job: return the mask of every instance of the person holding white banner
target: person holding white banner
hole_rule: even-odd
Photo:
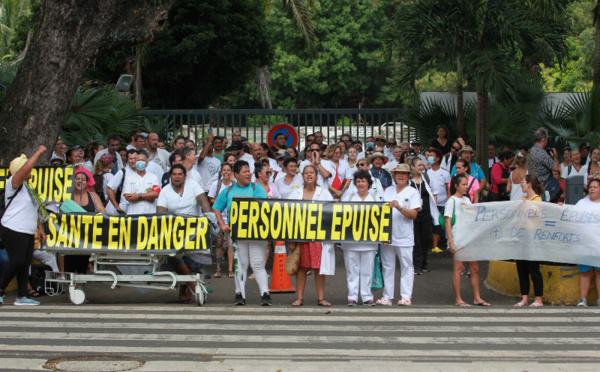
[[[580,273],[580,299],[577,304],[578,307],[587,307],[587,297],[590,287],[593,275],[595,274],[596,278],[596,286],[598,293],[598,306],[600,306],[600,267],[594,267],[580,264],[578,266]],[[600,208],[600,179],[594,178],[588,182],[588,187],[589,197],[579,200],[576,205],[585,207],[590,209],[599,210]]]
[[[542,307],[543,303],[542,299],[543,293],[543,278],[539,269],[539,261],[516,260],[516,264],[518,275],[522,300],[513,306],[520,307],[528,306],[528,301],[530,286],[529,276],[533,282],[535,299],[533,303],[529,306],[534,307]],[[540,202],[542,201],[541,195],[544,191],[543,187],[537,178],[530,174],[524,177],[521,182],[521,188],[525,196],[520,200]]]
[[[408,186],[411,170],[409,164],[400,164],[391,172],[397,185],[388,187],[384,193],[383,200],[390,202],[390,207],[393,211],[392,241],[389,245],[385,243],[381,248],[381,254],[384,283],[383,296],[376,303],[382,305],[392,306],[395,288],[394,281],[396,262],[396,256],[400,261],[401,272],[400,283],[400,292],[401,298],[397,305],[406,306],[412,305],[411,299],[414,281],[414,271],[412,254],[414,243],[413,221],[416,219],[418,212],[421,208],[421,197],[416,189]]]
[[[455,220],[462,210],[462,205],[468,205],[472,204],[467,194],[469,187],[467,175],[459,173],[452,177],[450,185],[450,191],[452,195],[446,204],[444,213],[446,230],[449,250],[453,256],[453,267],[452,284],[455,296],[455,306],[460,307],[469,307],[470,305],[463,301],[460,292],[460,287],[461,271],[463,267],[463,262],[454,260],[454,256],[456,252],[454,237],[456,233],[456,229],[452,220]],[[474,305],[487,307],[492,306],[480,297],[479,280],[479,266],[477,261],[467,262],[471,274],[470,281],[474,297]],[[460,159],[456,164],[458,172]]]

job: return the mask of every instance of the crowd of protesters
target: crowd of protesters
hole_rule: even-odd
[[[226,263],[228,278],[235,278],[235,305],[246,305],[246,278],[253,279],[260,290],[262,306],[271,305],[267,267],[270,243],[255,241],[233,241],[229,236],[228,216],[233,197],[360,202],[388,202],[393,211],[394,224],[390,244],[342,243],[348,290],[348,306],[356,306],[360,299],[365,306],[390,306],[399,292],[399,306],[411,306],[414,277],[429,273],[429,253],[455,252],[453,211],[465,204],[511,200],[564,202],[565,179],[578,175],[584,177],[586,194],[578,203],[588,208],[600,208],[600,148],[585,143],[575,149],[548,149],[548,132],[542,127],[533,134],[533,145],[515,149],[489,145],[487,174],[479,165],[487,159],[476,159],[474,149],[461,138],[450,140],[448,128],[440,125],[429,147],[417,140],[398,144],[395,139],[382,136],[367,137],[364,142],[345,134],[338,140],[326,145],[322,131],[307,135],[305,149],[290,147],[282,134],[275,136],[272,147],[264,143],[250,143],[236,131],[230,140],[209,133],[201,150],[193,140],[180,136],[172,139],[170,152],[156,134],[133,130],[125,147],[117,135],[108,135],[105,140],[106,148],[97,141],[68,149],[59,138],[50,157],[50,165],[71,165],[76,166],[74,200],[86,212],[104,212],[110,215],[129,215],[168,212],[198,216],[213,212],[221,230],[214,242],[215,278],[221,278],[221,265]],[[9,259],[0,280],[0,304],[10,279],[17,276],[18,290],[15,305],[40,305],[35,299],[40,294],[28,284],[29,266],[35,251],[34,244],[46,238],[38,215],[39,207],[25,184],[46,148],[42,146],[29,159],[24,155],[12,161],[5,191],[6,212],[2,218],[2,238]],[[326,277],[335,273],[334,244],[323,242],[286,242],[289,252],[299,253],[299,267],[296,275],[297,297],[292,306],[303,306],[307,276],[314,275],[318,306],[332,306],[325,297]],[[522,297],[515,306],[542,306],[543,284],[538,261],[516,261]],[[473,293],[473,305],[492,306],[479,295],[479,263],[454,261],[452,280],[456,307],[470,306],[460,295],[461,276],[469,277]],[[39,256],[56,271],[84,273],[91,269],[87,256],[50,256]],[[587,294],[595,273],[597,287],[600,292],[600,268],[578,265],[581,273],[579,306],[587,306]],[[200,271],[202,267],[197,253],[168,260],[169,267],[181,275]],[[371,288],[377,252],[380,256],[384,286],[381,298],[375,300]],[[193,285],[180,287],[179,300],[186,303],[192,300]],[[232,245],[236,247],[240,262],[237,274],[234,268]],[[399,291],[395,289],[396,259],[400,262]],[[529,305],[529,276],[533,281],[535,300]],[[445,229],[438,222],[440,214],[445,220]]]

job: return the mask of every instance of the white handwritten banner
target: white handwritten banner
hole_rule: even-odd
[[[600,208],[593,209],[568,205],[560,206],[555,204],[542,202],[511,201],[486,203],[457,207],[455,230],[456,259],[460,261],[471,261],[516,259],[590,265],[600,267]]]

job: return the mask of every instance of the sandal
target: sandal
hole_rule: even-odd
[[[40,293],[32,288],[31,287],[28,291],[28,297],[31,298],[36,297],[40,297]]]
[[[526,303],[522,302],[519,302],[515,304],[514,307],[522,307],[529,306]]]
[[[472,306],[464,302],[461,302],[454,305],[457,307],[469,307]]]
[[[213,276],[213,278],[220,278],[221,276],[221,275],[220,271],[217,271]]]
[[[542,307],[544,306],[543,303],[534,302],[530,304],[529,307]]]
[[[323,299],[320,299],[319,301],[318,299],[317,306],[330,307],[331,305],[332,304]]]
[[[303,300],[301,299],[299,299],[297,300],[291,304],[294,308],[295,307],[303,306]]]
[[[234,276],[235,276],[233,271],[229,271],[228,276],[228,278],[234,278]]]
[[[493,306],[485,301],[481,301],[483,302],[475,303],[473,304],[476,306],[489,307]]]

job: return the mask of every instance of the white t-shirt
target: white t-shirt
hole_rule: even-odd
[[[348,171],[347,175],[348,179],[353,180],[354,175],[358,169],[357,165],[358,159],[357,162],[353,164],[348,163]]]
[[[587,181],[587,177],[588,167],[587,165],[582,165],[579,171],[576,170],[575,166],[571,165],[570,168],[571,170],[569,174],[569,167],[565,167],[562,172],[562,178],[566,179],[567,178],[575,176],[580,175],[584,177],[584,183],[588,182]]]
[[[397,209],[393,207],[392,214],[393,219],[392,234],[392,241],[391,245],[412,248],[414,245],[414,239],[413,220],[407,218]],[[397,200],[402,208],[421,210],[421,199],[417,190],[413,187],[407,186],[398,194],[396,191],[396,187],[392,186],[386,189],[383,196],[383,200],[389,202]]]
[[[115,160],[118,165],[118,169],[122,169],[124,165],[122,161],[122,159],[119,153],[115,152],[115,154],[111,154],[115,159]],[[100,159],[102,155],[109,153],[108,150],[108,148],[105,148],[97,153],[94,159],[94,164]]]
[[[213,176],[219,172],[221,163],[219,159],[212,157],[206,156],[203,160],[198,163],[196,167],[201,179],[201,185],[204,190],[209,190],[210,186],[210,182]]]
[[[339,178],[341,183],[343,183],[345,179],[351,180],[352,178],[347,161],[340,159],[337,168],[337,174]],[[321,160],[321,164],[325,169],[331,173],[331,176],[327,180],[329,185],[332,185],[335,179],[336,175],[336,165],[330,160]]]
[[[33,203],[31,198],[24,184],[12,201],[10,205],[4,214],[1,221],[3,226],[16,232],[34,235],[38,226],[38,216],[36,207]],[[12,187],[12,178],[15,176],[12,176],[5,181],[5,207],[9,202],[9,197],[13,196],[18,188],[16,189]]]
[[[432,169],[427,170],[427,175],[429,176],[431,189],[433,195],[437,195],[437,206],[444,206],[448,198],[447,193],[447,185],[451,179],[449,172],[444,169],[440,168],[436,171]]]
[[[216,199],[221,192],[222,192],[228,187],[234,184],[236,182],[234,181],[228,185],[221,183],[220,189],[217,192],[218,181],[214,182],[210,189],[208,193],[208,197]],[[226,224],[228,221],[228,211],[226,207],[221,213],[224,221]]]
[[[156,164],[160,166],[163,172],[163,173],[168,171],[169,169],[169,159],[170,155],[169,152],[163,149],[157,148],[156,152],[154,156],[150,155],[150,160],[154,161]]]
[[[381,167],[391,172],[391,171],[396,168],[399,163],[398,161],[394,160],[390,160],[385,164]]]
[[[201,186],[194,182],[186,181],[184,185],[183,194],[181,195],[174,191],[171,183],[162,189],[157,200],[157,206],[165,207],[170,213],[177,213],[195,216],[199,216],[198,206],[196,201],[196,197],[204,192]]]
[[[586,207],[584,208],[600,209],[600,202],[594,202],[589,199],[589,197],[585,197],[587,198],[580,199],[576,204],[577,206]]]
[[[103,191],[105,198],[105,200],[109,201],[107,194],[106,195],[106,190],[108,186],[109,183],[114,176],[112,173],[108,172],[103,175]]]
[[[255,167],[254,165],[255,163],[254,157],[250,154],[249,153],[245,153],[244,155],[239,158],[239,160],[243,160],[249,163],[249,169],[251,173],[254,173]]]
[[[157,177],[152,173],[146,171],[142,178],[137,172],[128,176],[127,174],[123,187],[122,195],[130,193],[136,194],[152,191],[153,186],[160,187],[160,183]],[[127,209],[127,214],[147,214],[156,213],[156,199],[152,202],[150,202],[145,200],[130,202]]]
[[[462,204],[470,205],[472,204],[468,196],[463,196],[462,198],[458,198],[452,195],[448,200],[445,206],[444,213],[444,217],[452,217],[453,212],[457,221],[463,209]],[[456,225],[451,228],[454,243],[456,244]]]
[[[303,179],[300,174],[296,174],[293,179],[289,185],[285,180],[285,176],[280,178],[278,177],[275,182],[275,186],[276,186],[279,192],[281,199],[288,199],[291,194],[295,189],[302,188],[303,184]]]
[[[123,179],[123,169],[121,169],[112,177],[106,186],[109,187],[116,193]],[[116,209],[107,197],[108,203],[106,207],[106,213],[110,215],[119,215]],[[121,193],[121,200],[117,200],[121,209],[127,214],[128,201],[123,197],[123,193]],[[126,171],[126,178],[135,173],[134,169],[133,171],[127,164]]]
[[[151,160],[147,162],[146,169],[147,174],[148,172],[154,174],[157,178],[160,181],[161,180],[164,173],[162,167],[155,162]],[[160,182],[159,183],[159,187],[160,186]]]

